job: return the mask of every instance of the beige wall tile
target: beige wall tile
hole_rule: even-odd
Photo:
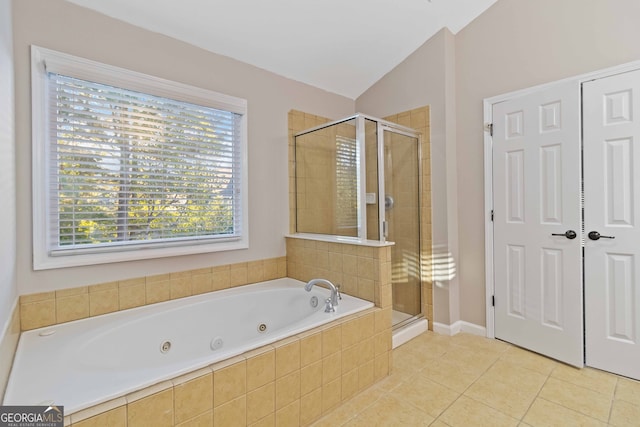
[[[117,286],[116,288],[102,291],[92,292],[89,293],[89,316],[95,316],[117,311],[119,310],[119,292]]]
[[[247,425],[246,418],[246,396],[243,395],[222,405],[214,409],[214,426],[219,426],[230,427],[237,426],[239,427]]]
[[[94,292],[99,292],[116,289],[118,288],[118,283],[117,281],[115,282],[109,282],[88,286],[88,290],[90,294]]]
[[[156,426],[171,426],[174,424],[173,399],[173,388],[161,392],[128,404],[127,407],[127,425],[130,427],[135,427],[139,426],[143,427],[151,425]]]
[[[378,356],[385,353],[390,350],[390,334],[386,332],[382,332],[375,335],[374,338],[374,356]]]
[[[240,263],[238,264],[232,264],[230,271],[230,285],[231,287],[244,285],[248,283],[248,274],[247,263]]]
[[[247,390],[251,391],[266,384],[275,380],[275,350],[271,349],[258,355],[253,356],[247,355],[246,365],[247,377]]]
[[[349,399],[355,395],[359,390],[359,373],[358,369],[354,369],[341,376],[343,377],[341,381],[342,385],[342,401]]]
[[[56,323],[62,323],[89,317],[89,293],[82,293],[71,296],[56,298]]]
[[[374,338],[368,338],[363,340],[358,344],[359,364],[363,364],[372,360],[373,360],[375,354],[374,353],[375,348],[374,345]]]
[[[198,416],[177,425],[179,427],[213,427],[213,409]]]
[[[21,295],[20,298],[20,305],[24,304],[42,301],[55,299],[55,291],[51,291],[53,292],[35,293],[37,294]]]
[[[213,290],[212,283],[212,274],[209,270],[209,272],[196,274],[192,275],[192,294],[195,295],[210,292]]]
[[[366,278],[358,277],[358,288],[357,295],[359,298],[367,300],[375,303],[375,292],[374,281],[370,279]]]
[[[249,427],[276,427],[275,420],[275,412],[271,414],[270,414],[258,421],[252,424],[249,424]]]
[[[290,404],[276,412],[276,425],[279,427],[295,427],[300,425],[300,403],[298,399]]]
[[[244,395],[246,392],[246,361],[242,360],[229,366],[214,371],[214,407],[217,407],[239,397]]]
[[[342,351],[341,364],[342,362],[342,375],[358,367],[360,355],[359,357],[359,351],[360,347],[358,345],[354,345],[347,348]]]
[[[342,334],[341,325],[336,325],[322,331],[322,353],[323,357],[325,357],[341,350],[342,343],[341,342]]]
[[[287,264],[286,257],[281,257],[278,261],[278,278],[287,277]]]
[[[21,326],[22,330],[29,330],[52,325],[56,323],[56,306],[55,299],[47,299],[49,300],[44,300],[22,304],[20,310]]]
[[[300,398],[300,425],[307,425],[319,418],[322,414],[322,388],[318,388]]]
[[[322,379],[322,383],[326,384],[340,377],[342,373],[342,352],[338,351],[339,352],[334,353],[323,358],[322,361],[323,365],[322,370],[323,374]]]
[[[231,285],[230,278],[230,269],[218,269],[214,268],[212,272],[212,291],[218,290],[228,289]]]
[[[192,279],[190,275],[176,274],[175,278],[172,272],[170,283],[170,291],[171,299],[176,299],[191,296],[192,294]]]
[[[144,282],[144,278],[141,284],[137,283],[137,284],[129,286],[122,286],[122,282],[120,282],[119,291],[119,306],[120,310],[132,308],[140,306],[145,305],[146,301],[146,291]]]
[[[262,260],[258,261],[249,262],[247,266],[247,277],[248,283],[255,283],[264,281],[265,277],[264,264]]]
[[[263,264],[264,272],[264,280],[272,280],[278,278],[278,261],[276,257],[272,259],[268,259],[264,260]]]
[[[342,347],[345,348],[349,347],[359,342],[360,333],[358,329],[358,323],[356,319],[352,319],[341,324],[342,332]]]
[[[389,375],[389,356],[390,352],[388,353],[384,353],[380,355],[375,357],[374,362],[374,381],[379,381],[383,379]]]
[[[342,257],[342,272],[347,275],[357,277],[358,273],[358,257],[353,255],[348,255],[344,254]]]
[[[321,359],[304,367],[300,369],[301,383],[300,388],[302,396],[309,393],[316,389],[321,388],[323,379],[323,363]]]
[[[285,345],[277,345],[275,350],[276,362],[276,378],[280,378],[292,372],[300,369],[300,341],[296,339],[296,340]]]
[[[374,383],[374,361],[372,360],[360,365],[358,369],[358,373],[359,389],[362,390],[370,386]]]
[[[55,291],[55,298],[57,299],[65,297],[73,296],[77,295],[86,294],[88,293],[88,289],[87,285],[82,287],[78,287],[74,288],[63,289]]]
[[[127,427],[127,410],[126,406],[122,406],[90,418],[74,423],[73,426],[80,427],[101,427],[105,426],[122,427]]]
[[[275,382],[271,382],[246,394],[247,395],[247,423],[251,424],[256,422],[270,414],[275,412]]]
[[[301,366],[306,366],[312,363],[319,361],[322,357],[322,334],[323,333],[320,332],[304,337],[300,339],[300,354]]]
[[[340,377],[332,382],[327,384],[322,387],[322,411],[324,415],[329,411],[337,406],[341,401],[341,394],[342,390],[341,379]]]
[[[276,380],[276,409],[279,410],[300,398],[300,371],[296,371],[286,376]]]
[[[188,420],[213,408],[213,376],[211,373],[175,386],[174,385],[175,413],[175,422],[180,423]]]
[[[159,281],[148,281],[145,286],[146,304],[151,304],[171,300],[171,283],[170,279],[167,280]]]

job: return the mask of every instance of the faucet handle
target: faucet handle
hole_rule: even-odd
[[[326,306],[325,307],[325,313],[328,313],[335,312],[335,309],[331,298],[327,298],[325,301]]]
[[[336,287],[337,297],[340,301],[342,298],[340,290],[341,286],[340,284],[336,284],[335,287]]]

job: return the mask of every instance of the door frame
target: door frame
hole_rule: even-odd
[[[556,85],[573,82],[580,87],[584,82],[607,77],[635,70],[640,69],[640,60],[607,68],[519,90],[514,91],[488,98],[483,99],[483,116],[484,130],[483,134],[484,154],[484,208],[485,242],[485,296],[486,318],[486,337],[495,339],[495,308],[493,304],[493,298],[495,290],[494,271],[494,247],[493,243],[494,225],[492,220],[493,200],[493,141],[490,127],[493,122],[493,105],[543,90],[552,88]],[[580,130],[580,145],[583,141],[582,128]],[[580,101],[582,105],[582,96]]]

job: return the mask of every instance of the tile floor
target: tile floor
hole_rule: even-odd
[[[428,332],[393,351],[393,373],[387,378],[341,406],[315,423],[314,427],[333,426],[423,426],[450,427],[491,426],[640,426],[640,383],[589,368],[579,370],[503,342],[465,334],[449,337]]]

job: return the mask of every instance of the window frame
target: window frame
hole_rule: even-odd
[[[178,256],[249,248],[248,199],[247,123],[247,100],[145,74],[32,45],[31,50],[32,128],[32,214],[33,236],[33,269],[39,270]],[[51,254],[53,231],[48,219],[51,212],[49,186],[50,154],[49,133],[48,77],[47,71],[81,79],[190,103],[196,104],[240,114],[240,193],[241,231],[238,237],[169,242],[143,242],[122,247],[106,246],[102,248],[77,249]]]

